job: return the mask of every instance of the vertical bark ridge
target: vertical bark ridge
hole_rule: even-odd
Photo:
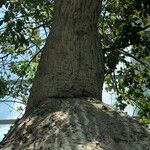
[[[60,0],[55,2],[54,20],[51,33],[46,41],[45,47],[44,47],[39,65],[31,91],[27,108],[27,112],[33,108],[31,107],[36,107],[41,102],[48,98],[53,97],[57,98],[66,97],[92,97],[96,98],[101,99],[101,96],[103,81],[104,70],[103,65],[103,57],[101,48],[100,44],[100,40],[98,36],[98,30],[97,23],[100,12],[100,0]]]

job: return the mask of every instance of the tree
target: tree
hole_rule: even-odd
[[[99,8],[99,3],[96,1],[95,3],[87,2],[74,2],[69,2],[71,3],[61,1],[61,5],[59,2],[55,2],[55,9],[57,10],[54,14],[53,30],[48,38],[41,57],[41,62],[35,78],[27,107],[34,107],[45,99],[50,98],[59,98],[92,97],[100,99],[102,89],[104,72],[103,61],[102,51],[100,47],[100,41],[98,37],[98,31],[97,24]],[[70,12],[71,5],[74,5],[72,12]],[[68,8],[64,9],[68,4]],[[83,7],[87,7],[85,11]],[[76,10],[80,9],[80,11]]]
[[[149,55],[150,57],[149,46],[149,34],[148,34],[150,27],[148,22],[149,14],[148,7],[149,9],[149,4],[147,0],[139,1],[135,0],[131,0],[119,1],[113,0],[111,1],[104,1],[103,8],[103,16],[101,20],[100,26],[102,39],[103,49],[105,53],[105,64],[106,68],[105,75],[105,79],[107,86],[107,90],[114,91],[116,92],[118,97],[117,100],[117,106],[122,110],[129,104],[136,106],[136,110],[138,110],[138,118],[141,123],[149,124],[150,122],[149,116],[150,114],[149,110],[150,104],[149,86],[150,66],[149,67],[150,62]],[[118,63],[122,63],[125,67],[117,67]],[[131,61],[128,61],[130,57]]]
[[[21,148],[26,149],[74,149],[118,149],[118,144],[120,149],[146,149],[149,145],[148,141],[149,135],[147,131],[134,120],[120,112],[100,102],[104,75],[104,71],[103,56],[98,33],[97,23],[101,5],[100,1],[85,0],[79,1],[65,1],[61,0],[55,2],[54,16],[52,28],[50,35],[46,41],[45,47],[43,48],[39,66],[35,77],[25,115],[22,119],[17,121],[4,140],[1,144],[5,149]]]
[[[148,32],[149,28],[149,4],[147,0],[139,1],[134,0],[128,1],[130,0],[121,1],[113,0],[107,1],[103,0],[102,3],[101,13],[98,21],[98,29],[101,39],[102,49],[104,54],[105,72],[105,85],[107,85],[106,90],[115,92],[118,98],[115,106],[123,111],[128,104],[134,105],[138,111],[138,119],[142,124],[150,124],[149,113],[150,115],[149,109],[150,105],[149,98],[149,78],[150,74],[149,59],[149,36]],[[53,10],[54,2],[45,0],[40,2],[31,2],[27,0],[24,1],[21,0],[17,1],[1,1],[0,5],[2,8],[2,18],[0,21],[0,42],[2,55],[0,58],[0,67],[1,83],[0,81],[1,88],[0,93],[2,101],[18,102],[26,105],[30,89],[39,60],[43,45],[46,37],[51,30],[53,19]],[[124,67],[118,67],[116,66],[121,63]],[[129,56],[133,61],[129,61]],[[13,100],[8,100],[8,96]],[[128,49],[129,45],[131,49]]]

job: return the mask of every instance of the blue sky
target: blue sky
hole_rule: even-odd
[[[16,119],[22,116],[22,113],[17,111],[17,107],[22,106],[24,109],[24,105],[16,104],[8,102],[10,103],[7,103],[1,102],[0,105],[0,120],[9,119]],[[4,136],[4,133],[5,135],[8,131],[11,125],[0,125],[0,142]]]

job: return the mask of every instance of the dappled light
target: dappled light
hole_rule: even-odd
[[[146,149],[146,144],[148,141],[148,133],[143,127],[138,124],[138,122],[127,115],[119,111],[115,110],[106,104],[102,103],[95,99],[91,98],[81,98],[83,99],[75,98],[69,98],[65,100],[60,98],[61,99],[53,99],[53,98],[46,101],[32,112],[29,116],[24,117],[17,122],[15,124],[6,137],[2,144],[5,147],[2,149],[11,148],[15,148],[15,147],[24,149],[28,148],[33,149],[33,148],[52,149],[62,149],[60,148],[73,149],[89,150],[92,146],[94,150],[98,149],[105,150],[112,148],[116,150],[118,146],[122,149],[124,147],[132,148],[132,150],[137,150],[136,148]],[[12,142],[10,143],[5,142],[6,139]]]

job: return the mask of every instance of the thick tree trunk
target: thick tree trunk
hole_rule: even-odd
[[[100,43],[98,35],[97,23],[100,5],[100,0],[56,0],[55,5],[55,10],[53,28],[46,43],[32,89],[27,108],[26,114],[22,119],[18,120],[0,144],[0,150],[27,150],[39,150],[37,149],[46,150],[44,149],[53,150],[148,150],[150,146],[149,139],[149,134],[146,129],[139,125],[136,121],[122,113],[117,111],[100,102],[100,100],[103,82],[103,64]]]
[[[103,77],[104,73],[103,68],[102,52],[98,35],[98,30],[97,25],[98,19],[100,12],[100,0],[56,0],[55,4],[54,19],[52,30],[46,42],[42,55],[39,67],[32,87],[28,105],[27,108],[27,113],[33,107],[35,107],[41,102],[51,97],[59,98],[62,97],[92,97],[96,98],[101,99],[101,95],[103,82]]]
[[[124,114],[113,109],[94,99],[90,98],[51,98],[46,101],[38,107],[29,115],[16,122],[14,126],[9,132],[5,138],[2,142],[0,146],[0,150],[150,150],[150,137],[147,131],[135,120]]]

